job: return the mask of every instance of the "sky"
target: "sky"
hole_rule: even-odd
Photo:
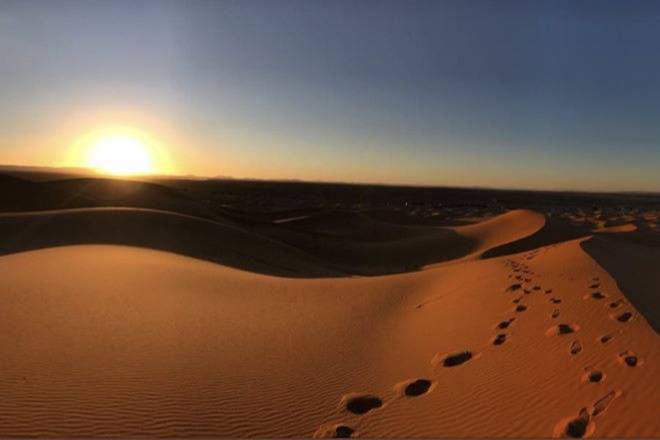
[[[660,191],[660,3],[648,1],[413,1],[272,0],[258,1],[127,1],[1,0],[0,5],[0,164],[78,166],[81,160],[77,149],[90,133],[117,125],[146,132],[167,159],[167,173],[199,175],[425,185],[608,191]]]

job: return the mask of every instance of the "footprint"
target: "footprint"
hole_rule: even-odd
[[[631,312],[625,312],[621,314],[620,313],[617,317],[616,315],[616,320],[622,323],[626,323],[632,320],[633,316]]]
[[[558,304],[562,302],[562,300],[557,298],[552,297],[549,301],[554,304]]]
[[[621,391],[611,391],[602,398],[595,402],[592,408],[591,416],[595,417],[605,412],[611,404],[614,399],[621,395]]]
[[[557,437],[583,438],[592,434],[595,429],[595,425],[591,421],[591,417],[586,408],[582,408],[579,412],[578,416],[561,421],[555,428],[554,436]]]
[[[551,316],[553,319],[558,317],[560,315],[560,311],[559,309],[555,309],[552,314]]]
[[[528,295],[529,294],[531,293],[531,290],[527,289],[524,289],[524,293]]]
[[[594,418],[604,413],[611,404],[614,399],[621,395],[621,391],[611,391],[593,404],[590,412],[585,408],[581,409],[577,417],[566,419],[562,421],[556,426],[554,431],[555,437],[560,437],[583,438],[592,435],[595,429]]]
[[[600,383],[604,381],[605,379],[605,375],[602,371],[596,370],[586,369],[585,373],[582,378],[583,383]]]
[[[499,333],[492,341],[492,344],[495,345],[502,345],[507,339],[507,335],[503,333]]]
[[[344,396],[341,401],[341,405],[345,407],[345,409],[354,414],[362,415],[372,410],[382,407],[383,403],[382,399],[376,396],[367,394],[349,394],[351,395]]]
[[[510,319],[503,321],[500,322],[496,327],[500,329],[507,329],[515,319],[516,318],[510,318]]]
[[[415,397],[423,395],[427,393],[431,390],[433,383],[430,379],[416,379],[415,380],[407,381],[395,386],[395,389],[401,390],[402,394],[409,397]]]
[[[608,307],[612,309],[615,309],[619,307],[623,304],[624,301],[621,299],[619,299],[608,304]]]
[[[605,344],[609,343],[615,336],[615,333],[612,333],[601,336],[599,339],[598,337],[598,339],[600,343]]]
[[[571,355],[576,355],[582,351],[582,347],[581,343],[577,340],[576,340],[572,342],[569,350],[570,350]]]
[[[546,289],[545,292],[545,294],[549,294],[553,292],[553,289]]]
[[[527,310],[527,306],[520,304],[515,309],[516,312],[523,312]]]
[[[515,299],[512,302],[515,304],[519,303],[522,299],[522,297],[519,297]]]
[[[517,283],[509,286],[506,290],[507,292],[511,292],[516,291],[522,288],[522,285],[518,283]]]
[[[552,327],[546,331],[546,336],[560,336],[570,334],[575,332],[579,330],[579,326],[575,324],[567,324],[563,323]]]
[[[592,293],[591,296],[593,299],[600,300],[606,298],[606,295],[598,291]]]
[[[435,356],[432,362],[434,365],[441,364],[445,367],[453,367],[461,365],[473,358],[472,352],[468,351],[460,352],[448,355],[441,359],[439,355]]]
[[[641,365],[642,363],[641,359],[633,352],[628,350],[623,352],[619,353],[618,358],[619,362],[630,367],[635,367]]]
[[[537,291],[541,290],[541,286],[536,285],[536,286],[533,287],[533,290]]]
[[[332,424],[327,424],[320,427],[313,436],[313,438],[351,438],[355,432],[355,430],[349,426],[344,424],[334,424],[330,423]]]
[[[346,425],[340,425],[335,428],[335,438],[348,438],[352,437],[352,436],[355,431],[350,427]]]
[[[588,287],[591,289],[598,289],[600,287],[600,283],[595,283]]]

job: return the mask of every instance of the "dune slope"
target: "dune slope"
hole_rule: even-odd
[[[570,425],[579,428],[583,419],[584,435],[623,437],[658,437],[655,402],[659,401],[660,349],[657,335],[614,280],[575,240],[523,254],[484,260],[469,260],[410,274],[362,278],[294,279],[259,275],[158,251],[117,246],[68,246],[0,257],[3,288],[0,297],[0,396],[0,436],[170,436],[292,437],[346,434],[365,437],[463,437],[486,436],[546,437],[564,434]]]
[[[660,261],[660,248],[647,246],[624,240],[601,236],[596,236],[582,242],[582,248],[608,272],[616,281],[618,286],[625,295],[644,316],[656,333],[660,335],[660,282],[660,271],[658,271],[658,265]]]

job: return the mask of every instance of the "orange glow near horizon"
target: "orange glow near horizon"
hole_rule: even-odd
[[[136,129],[124,127],[112,127],[97,131],[80,139],[72,150],[72,161],[77,165],[87,167],[106,174],[125,176],[129,175],[168,174],[172,172],[171,166],[163,148],[153,137]]]

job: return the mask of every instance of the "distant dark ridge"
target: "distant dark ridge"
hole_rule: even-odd
[[[32,182],[16,177],[10,175],[0,174],[0,211],[22,211],[34,208],[36,199],[40,198],[41,192],[38,185]]]
[[[34,183],[24,179],[10,175],[4,174],[0,174],[0,188],[7,190],[21,188],[31,188],[36,187]]]
[[[204,205],[202,201],[194,200],[178,189],[156,183],[119,179],[86,177],[78,178],[69,178],[53,181],[33,182],[7,175],[0,175],[0,212],[36,211],[81,208],[108,207],[118,206],[166,210],[211,219],[217,218]]]

